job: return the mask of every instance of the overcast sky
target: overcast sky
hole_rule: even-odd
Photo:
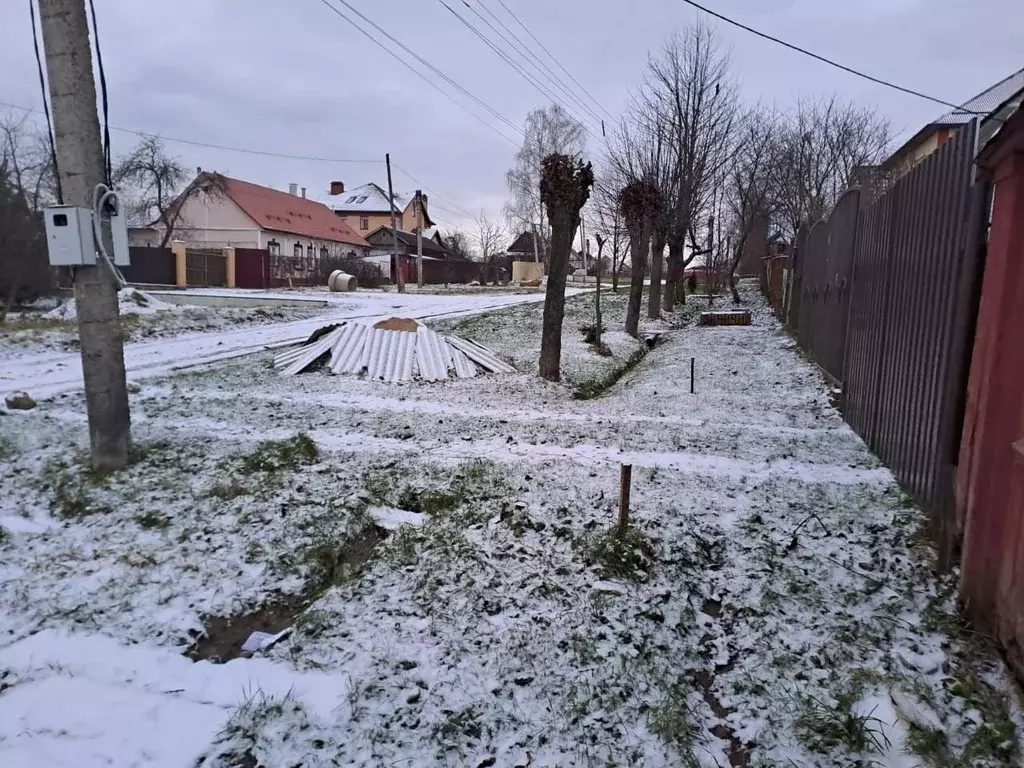
[[[370,180],[386,185],[383,163],[306,162],[176,144],[174,138],[281,153],[355,160],[382,160],[386,151],[403,172],[396,172],[395,187],[403,191],[421,187],[430,194],[432,214],[444,224],[467,224],[461,209],[499,214],[505,196],[504,175],[516,148],[410,71],[317,0],[95,0],[110,95],[112,125],[161,135],[184,163],[282,189],[293,181],[319,197],[333,179],[352,187]],[[953,102],[961,102],[1024,65],[1024,2],[1017,0],[703,0],[720,13],[867,72]],[[641,78],[646,59],[672,31],[694,21],[700,12],[677,0],[503,0],[591,94],[605,111],[617,116]],[[351,4],[504,117],[521,126],[527,111],[549,101],[450,13],[439,0],[347,0]],[[943,107],[869,83],[734,28],[718,24],[719,35],[732,50],[733,64],[746,99],[786,105],[797,95],[836,93],[880,109],[903,139],[944,111]],[[41,106],[27,5],[21,0],[0,0],[0,100],[36,108]],[[533,43],[496,0],[444,0],[474,25],[490,33],[466,3],[495,23],[483,8],[489,9],[528,42]],[[455,97],[509,137],[518,135],[464,96],[442,83]],[[115,131],[114,153],[127,151],[137,137]],[[416,71],[439,83],[435,74],[414,61]]]

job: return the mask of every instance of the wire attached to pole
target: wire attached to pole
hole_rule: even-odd
[[[46,83],[38,39],[35,10],[35,0],[29,0],[30,15],[33,37],[33,42],[44,111],[47,128],[47,137],[49,145],[55,185],[58,203],[63,204],[63,197],[51,118]]]
[[[112,174],[112,164],[109,117],[109,111],[108,94],[98,29],[97,18],[93,0],[89,0],[89,5],[93,30],[93,36],[96,47],[97,65],[101,90],[101,100],[104,121],[103,132],[104,160],[105,165],[104,170],[107,187],[113,187]]]

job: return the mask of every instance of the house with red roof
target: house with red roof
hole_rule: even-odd
[[[216,174],[201,171],[180,197],[180,212],[173,233],[173,241],[196,247],[267,249],[272,256],[292,257],[294,271],[312,270],[322,259],[363,257],[369,253],[370,244],[326,206],[301,194],[293,183],[287,192]],[[131,246],[156,246],[162,239],[162,225],[159,221],[146,227],[133,228],[129,233]]]

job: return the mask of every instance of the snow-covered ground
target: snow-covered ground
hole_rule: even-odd
[[[955,620],[955,580],[935,577],[919,514],[828,403],[825,385],[753,296],[755,326],[675,329],[603,395],[583,401],[573,396],[583,380],[606,377],[630,350],[599,359],[575,327],[593,296],[572,299],[566,325],[567,383],[547,384],[531,373],[540,307],[510,309],[471,321],[477,338],[522,368],[519,374],[397,387],[315,372],[285,379],[273,373],[268,352],[146,381],[132,400],[137,456],[127,471],[98,478],[83,468],[87,439],[81,394],[63,393],[31,412],[0,415],[0,711],[1,766],[420,766],[816,766],[1019,765],[1019,711],[1000,664]],[[295,629],[262,656],[235,659],[247,629],[276,630]],[[631,524],[624,537],[611,535],[618,511],[619,466],[633,464]],[[608,299],[610,346],[620,321],[621,300]],[[696,358],[696,394],[689,394],[690,356]]]
[[[316,310],[311,319],[309,310],[287,308],[274,310],[176,308],[177,312],[140,316],[163,324],[165,315],[189,318],[269,317],[272,321],[264,325],[224,330],[232,325],[230,319],[219,326],[220,330],[190,330],[170,323],[171,337],[152,341],[131,341],[125,345],[125,363],[129,378],[138,379],[162,375],[193,366],[211,363],[259,351],[269,346],[293,343],[306,338],[324,324],[355,318],[374,319],[397,315],[416,318],[427,318],[478,313],[522,303],[543,302],[544,294],[467,295],[445,296],[375,292],[359,292],[351,294],[332,294],[325,292],[316,294],[331,298],[328,310]],[[1,344],[6,334],[0,334],[0,391],[25,390],[38,399],[82,387],[81,361],[78,353],[56,352],[52,338],[34,337],[14,351]],[[61,329],[62,338],[69,343],[75,337],[66,329]],[[307,318],[281,322],[286,317]]]

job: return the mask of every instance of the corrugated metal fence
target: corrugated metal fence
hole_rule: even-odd
[[[939,544],[949,545],[953,537],[953,469],[959,444],[963,389],[978,306],[971,300],[973,239],[983,236],[970,215],[977,125],[972,122],[867,207],[862,207],[856,191],[843,196],[829,220],[813,226],[797,256],[791,312],[800,345],[843,385],[844,417],[930,514]]]
[[[838,381],[842,381],[852,273],[861,191],[854,189],[845,193],[828,220],[816,223],[803,239],[803,250],[800,256],[800,295],[797,335],[801,345],[814,356],[825,371]]]

